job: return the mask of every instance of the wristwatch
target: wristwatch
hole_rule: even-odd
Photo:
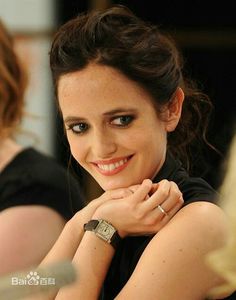
[[[116,229],[113,226],[113,225],[106,221],[102,219],[98,219],[100,220],[90,220],[88,223],[84,224],[84,231],[90,231],[94,232],[97,236],[106,242],[110,244],[116,249],[121,240],[121,238],[118,233]]]

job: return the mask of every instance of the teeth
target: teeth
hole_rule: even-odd
[[[111,171],[126,163],[127,162],[127,158],[124,159],[118,162],[110,164],[98,164],[97,166],[101,169],[107,171]]]

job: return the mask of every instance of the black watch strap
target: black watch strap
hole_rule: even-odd
[[[113,234],[113,235],[111,239],[111,245],[116,249],[118,246],[121,240],[121,237],[119,235],[117,231]]]
[[[99,220],[90,220],[88,223],[84,224],[84,231],[92,231],[96,228],[99,223]]]

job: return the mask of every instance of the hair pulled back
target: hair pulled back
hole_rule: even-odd
[[[50,53],[50,62],[56,93],[58,81],[62,75],[83,69],[90,63],[95,63],[110,66],[115,68],[140,85],[148,92],[152,99],[157,112],[160,113],[162,107],[172,100],[175,92],[178,87],[182,88],[185,94],[185,99],[181,119],[175,131],[168,136],[168,149],[176,156],[188,167],[189,143],[196,141],[197,145],[201,139],[206,141],[206,129],[211,109],[211,104],[207,96],[203,94],[196,89],[191,81],[184,78],[182,70],[183,66],[183,60],[173,40],[166,34],[162,33],[158,27],[145,22],[137,17],[129,10],[122,6],[116,6],[104,11],[93,11],[89,13],[80,15],[61,26],[55,36]]]

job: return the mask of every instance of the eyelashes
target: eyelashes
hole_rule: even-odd
[[[112,119],[111,123],[112,125],[116,125],[120,127],[125,127],[129,125],[134,119],[134,116],[129,115],[125,115],[123,116],[119,116]]]
[[[123,115],[121,116],[117,116],[112,118],[109,122],[109,124],[115,127],[124,128],[129,127],[129,126],[133,121],[135,118],[135,116],[131,115]],[[70,130],[75,134],[79,135],[83,134],[89,130],[90,126],[90,125],[85,122],[78,122],[74,123],[68,124],[66,130]]]
[[[76,123],[68,125],[67,124],[67,128],[65,129],[70,130],[74,133],[77,134],[81,134],[85,132],[89,129],[89,125],[83,122],[79,122],[81,123]]]

